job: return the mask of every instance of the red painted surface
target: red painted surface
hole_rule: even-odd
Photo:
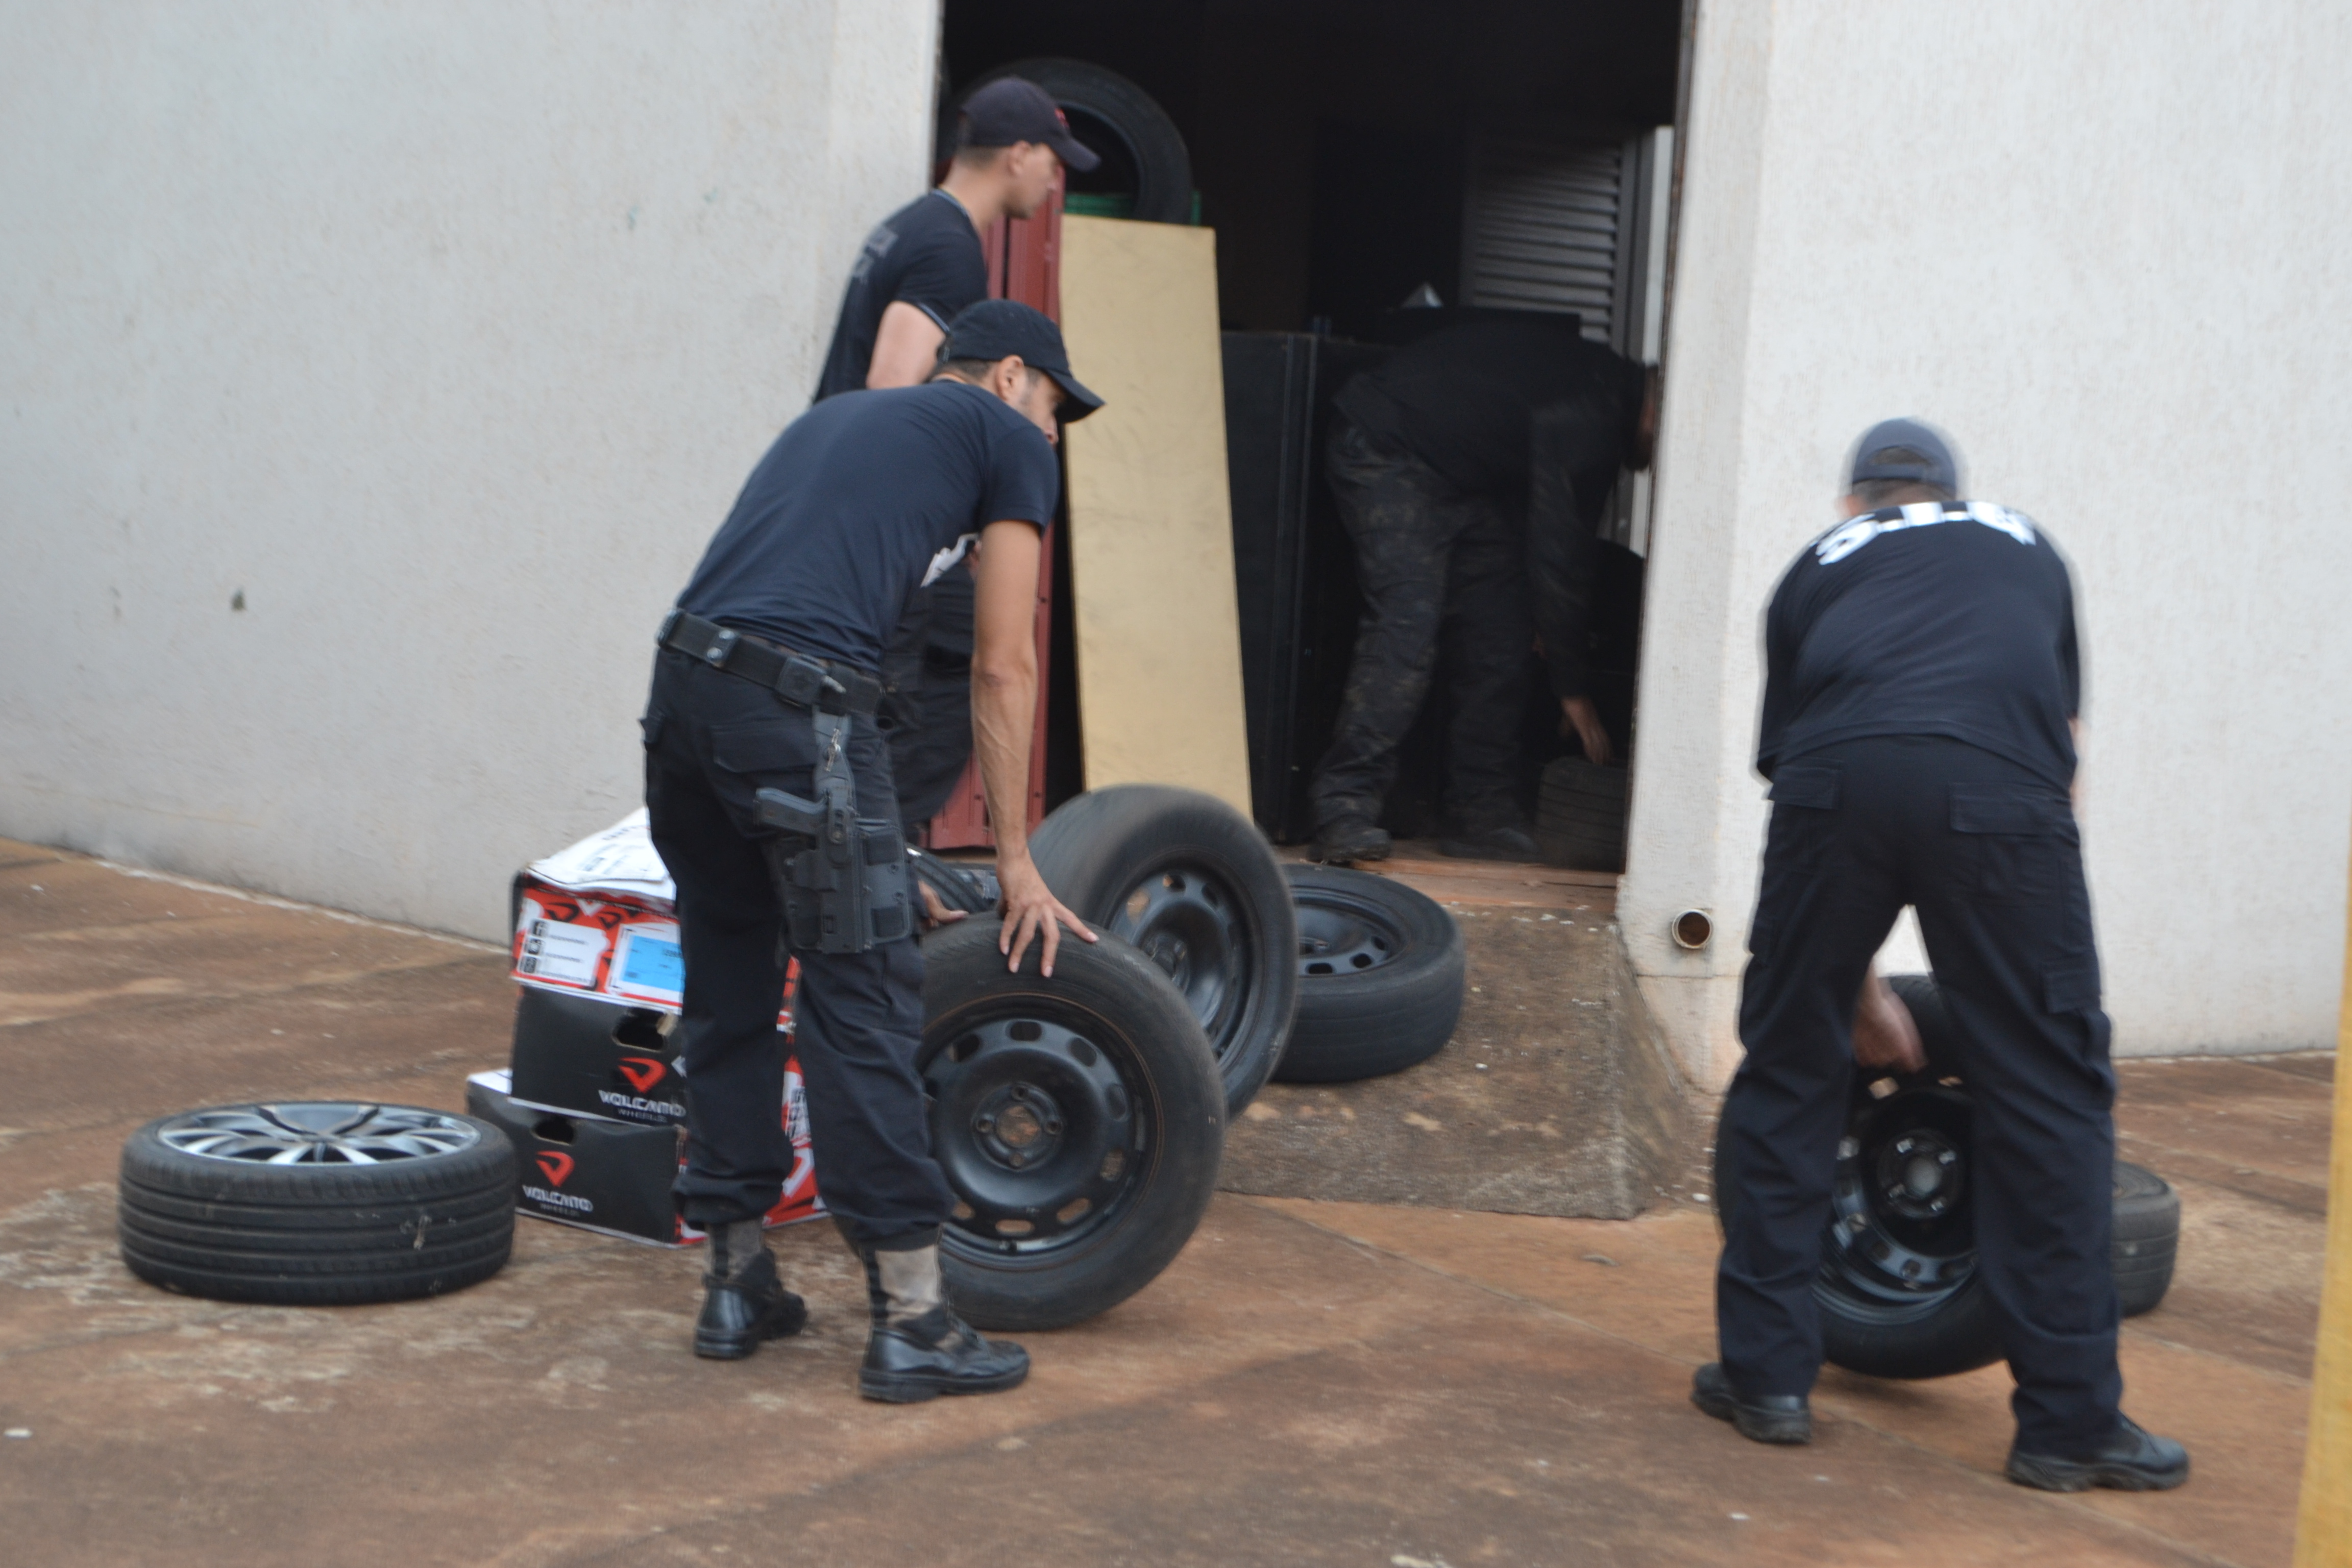
[[[1011,299],[1032,306],[1059,322],[1058,263],[1062,198],[1058,185],[1044,209],[1031,219],[1002,219],[983,235],[992,297]],[[1037,692],[1029,774],[1028,826],[1034,829],[1045,815],[1049,636],[1053,583],[1053,552],[1048,548],[1041,557],[1036,624]],[[940,812],[929,825],[928,842],[936,849],[994,846],[975,757]]]

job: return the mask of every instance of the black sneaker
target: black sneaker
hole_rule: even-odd
[[[1691,1400],[1696,1406],[1711,1416],[1733,1424],[1741,1435],[1756,1442],[1776,1445],[1802,1445],[1811,1442],[1812,1429],[1808,1401],[1805,1395],[1764,1395],[1744,1398],[1736,1392],[1719,1362],[1703,1364],[1695,1373]]]
[[[1533,862],[1540,858],[1538,847],[1530,834],[1522,826],[1506,825],[1440,839],[1440,849],[1446,857],[1501,861]]]
[[[2105,1443],[2087,1452],[2066,1456],[2030,1453],[2013,1447],[2007,1460],[2005,1475],[2018,1484],[2056,1492],[2079,1492],[2095,1487],[2126,1490],[2156,1490],[2175,1489],[2188,1480],[2191,1463],[2184,1447],[2176,1441],[2149,1434],[2127,1417],[2119,1416],[2117,1430]]]
[[[1312,858],[1322,863],[1341,864],[1386,859],[1392,850],[1391,836],[1365,816],[1350,816],[1318,827],[1312,847]]]

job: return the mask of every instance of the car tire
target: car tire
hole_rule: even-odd
[[[2115,1163],[2115,1206],[2111,1253],[2121,1314],[2127,1319],[2152,1310],[2163,1301],[2172,1279],[2178,1250],[2181,1214],[2179,1195],[2162,1177],[2142,1166],[2117,1160]]]
[[[1293,864],[1285,868],[1298,915],[1299,998],[1289,1041],[1273,1075],[1280,1081],[1307,1084],[1350,1081],[1398,1072],[1434,1055],[1452,1037],[1462,1009],[1466,973],[1466,944],[1457,921],[1437,902],[1391,879],[1343,868]]]
[[[1034,942],[1014,973],[998,950],[1000,921],[976,918],[938,931],[924,941],[926,1025],[919,1063],[929,1104],[933,1152],[957,1200],[940,1246],[950,1300],[966,1320],[987,1331],[1050,1331],[1087,1321],[1128,1299],[1157,1278],[1190,1240],[1213,1195],[1226,1122],[1222,1088],[1205,1035],[1182,997],[1155,963],[1122,942],[1063,940],[1051,979],[1040,977],[1040,947]]]
[[[2002,1359],[1989,1293],[1977,1271],[1969,1173],[1972,1106],[1960,1065],[1958,1029],[1930,975],[1909,974],[1888,980],[1919,1028],[1929,1066],[1919,1075],[1856,1073],[1840,1154],[1834,1211],[1824,1242],[1824,1266],[1813,1287],[1827,1361],[1848,1370],[1889,1379],[1922,1379],[1966,1372]],[[2168,1286],[2178,1237],[2179,1200],[2163,1179],[2137,1165],[2116,1162],[2112,1261],[2126,1317],[2153,1309]],[[1948,1189],[1958,1194],[1948,1213],[1922,1214],[1933,1189],[1895,1205],[1870,1175],[1886,1158],[1920,1155],[1949,1162]],[[1712,1170],[1718,1211],[1727,1221],[1741,1189],[1718,1126]]]
[[[1623,868],[1627,777],[1624,768],[1598,765],[1580,756],[1562,756],[1545,766],[1539,788],[1535,832],[1539,852],[1548,862],[1587,870],[1621,871]]]
[[[1127,78],[1085,60],[1047,57],[1017,61],[988,71],[958,95],[959,104],[980,86],[1006,76],[1024,78],[1044,89],[1074,122],[1072,128],[1080,141],[1110,161],[1122,160],[1132,169],[1136,184],[1131,217],[1136,220],[1176,224],[1191,222],[1193,185],[1188,150],[1173,121],[1149,94]],[[1103,145],[1106,132],[1114,145]]]
[[[517,1174],[512,1145],[500,1131],[477,1119],[418,1108],[346,1102],[278,1102],[206,1109],[162,1118],[133,1132],[122,1150],[117,1219],[121,1253],[134,1276],[168,1289],[224,1300],[299,1306],[355,1305],[443,1294],[488,1279],[506,1264],[511,1247]]]
[[[1224,1089],[1227,1114],[1238,1114],[1267,1079],[1288,1039],[1298,991],[1297,928],[1290,890],[1272,848],[1253,822],[1214,796],[1184,788],[1142,784],[1108,787],[1074,797],[1047,816],[1031,837],[1031,856],[1049,888],[1075,912],[1144,952],[1176,985],[1208,1037]]]

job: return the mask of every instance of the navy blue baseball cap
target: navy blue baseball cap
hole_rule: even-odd
[[[1905,481],[1940,489],[1956,497],[1960,494],[1958,463],[1941,433],[1923,422],[1901,417],[1880,422],[1866,431],[1856,447],[1849,481],[1856,485],[1868,481]]]
[[[961,104],[961,145],[1003,148],[1023,142],[1049,145],[1070,169],[1085,173],[1098,166],[1099,156],[1075,139],[1064,112],[1043,89],[1024,78],[1007,76],[992,80],[973,90]]]
[[[950,321],[938,354],[941,363],[952,360],[998,361],[1017,354],[1026,365],[1050,374],[1065,394],[1059,415],[1065,424],[1081,419],[1103,405],[1103,399],[1077,381],[1072,374],[1061,331],[1051,319],[1030,306],[1008,300],[986,300],[968,307]]]

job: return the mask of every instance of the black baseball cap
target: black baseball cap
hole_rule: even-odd
[[[1856,446],[1849,481],[1857,485],[1866,481],[1906,481],[1940,489],[1957,497],[1960,492],[1958,461],[1941,433],[1923,422],[1906,418],[1885,420],[1868,429]]]
[[[1062,110],[1040,86],[1019,77],[1003,77],[988,82],[973,90],[961,104],[961,145],[1003,148],[1023,142],[1049,145],[1069,168],[1084,173],[1097,168],[1100,158],[1076,139]]]
[[[997,361],[1016,354],[1026,365],[1050,374],[1065,394],[1059,415],[1065,424],[1083,418],[1103,405],[1103,400],[1076,380],[1071,372],[1061,331],[1051,319],[1030,306],[1008,300],[986,300],[968,307],[951,321],[939,353],[940,361],[960,360]]]

